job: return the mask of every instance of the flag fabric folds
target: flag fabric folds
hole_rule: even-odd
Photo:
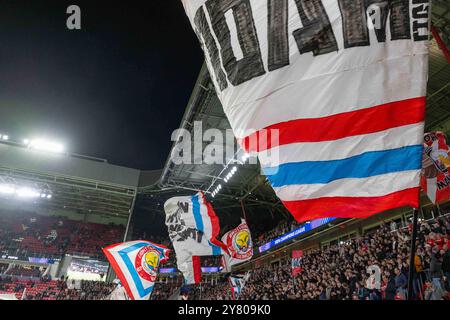
[[[301,264],[303,255],[303,251],[301,250],[293,250],[292,253],[292,276],[295,277],[302,271],[302,266]]]
[[[239,297],[243,289],[251,274],[251,271],[246,271],[248,272],[244,273],[233,275],[229,277],[229,282],[231,287],[232,299],[236,301]]]
[[[421,184],[422,188],[432,202],[436,204],[443,202],[450,199],[450,149],[446,141],[445,134],[442,132],[432,132],[424,134],[424,144],[422,168],[422,177]]]
[[[220,228],[219,221],[210,203],[207,202],[203,193],[199,192],[193,196],[173,197],[166,201],[164,207],[169,235],[174,247],[177,258],[177,267],[183,274],[187,285],[188,284],[200,282],[200,256],[216,256],[221,255],[227,250],[226,246],[216,239],[220,232]]]
[[[279,198],[298,222],[327,217],[364,217],[393,208],[404,206],[418,207],[428,65],[428,21],[430,9],[429,2],[407,0],[383,2],[355,0],[312,1],[308,0],[253,1],[205,0],[182,0],[186,12],[204,50],[207,65],[218,96],[236,137],[244,150],[257,155],[263,170]]]
[[[235,228],[225,233],[222,237],[222,242],[226,245],[228,249],[228,253],[224,253],[224,268],[229,271],[231,266],[235,265],[239,263],[247,261],[251,259],[253,255],[253,245],[250,231],[248,226],[245,220],[241,219],[241,224]]]
[[[139,240],[115,244],[102,249],[114,270],[121,283],[125,289],[127,294],[131,300],[147,300],[149,299],[156,280],[160,264],[168,260],[169,256],[169,249],[162,245],[156,244],[149,241]]]

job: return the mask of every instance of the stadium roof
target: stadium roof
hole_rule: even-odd
[[[436,40],[432,39],[430,47],[429,76],[426,117],[426,130],[440,130],[450,133],[450,63],[446,59]],[[258,166],[249,164],[240,167],[236,178],[226,184],[222,184],[223,188],[214,199],[215,208],[228,208],[240,206],[239,200],[245,200],[246,206],[253,205],[261,205],[285,212],[284,208],[274,194],[265,177],[260,174]],[[231,128],[219,101],[205,65],[201,70],[186,110],[180,127],[186,129],[193,134],[194,121],[201,121],[204,129],[215,128],[224,131]],[[219,182],[223,181],[224,165],[187,164],[175,165],[171,159],[171,153],[168,158],[159,182],[158,187],[164,190],[182,189],[189,190],[203,190],[211,193],[211,186],[215,186]],[[432,23],[448,48],[450,48],[450,2],[435,0],[433,4],[432,15]],[[144,188],[143,192],[152,192],[154,188]],[[174,152],[175,143],[171,151]]]
[[[75,155],[51,153],[34,150],[28,148],[22,144],[4,140],[0,144],[0,185],[12,185],[18,188],[24,187],[51,194],[51,200],[36,199],[34,204],[56,212],[66,211],[77,214],[99,214],[105,216],[125,219],[129,216],[131,207],[136,194],[139,180],[140,171],[133,169],[112,165],[101,159]],[[3,194],[3,198],[9,196]]]

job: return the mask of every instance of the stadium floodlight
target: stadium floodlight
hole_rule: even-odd
[[[35,198],[40,196],[40,193],[37,191],[33,189],[26,187],[22,187],[16,191],[16,195],[19,197],[26,198]]]
[[[5,184],[1,184],[0,187],[0,193],[5,194],[14,194],[16,191],[14,187],[10,185]]]
[[[28,145],[30,143],[29,139],[24,139],[23,142],[24,145]]]
[[[3,134],[2,139],[6,141],[9,140],[9,136],[8,135],[4,135]]]
[[[52,197],[51,193],[50,195],[49,193],[46,197],[48,198],[46,199],[51,199]]]
[[[56,153],[60,153],[64,151],[64,147],[62,144],[55,142],[49,141],[42,139],[34,139],[30,141],[29,142],[28,146],[31,148],[38,150],[52,152]]]

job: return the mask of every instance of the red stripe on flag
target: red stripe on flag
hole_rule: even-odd
[[[219,236],[220,230],[220,225],[219,220],[212,206],[206,199],[203,192],[200,192],[203,202],[206,205],[207,209],[207,213],[210,218],[212,226],[212,236],[210,240],[211,243],[221,248],[228,254],[228,250],[227,246],[217,239],[217,236]]]
[[[420,188],[416,187],[392,193],[384,196],[376,197],[324,197],[320,198],[294,201],[284,201],[283,203],[295,218],[298,222],[302,222],[320,218],[330,217],[345,218],[365,218],[370,216],[387,210],[405,206],[410,206],[415,208],[419,208],[419,196]]]
[[[200,256],[192,256],[193,272],[194,276],[194,280],[195,284],[199,284],[201,281],[201,269]]]
[[[418,123],[424,121],[426,98],[423,97],[416,98],[393,102],[363,109],[319,118],[300,119],[279,123],[269,126],[242,139],[239,139],[239,142],[246,152],[257,152],[265,150],[281,145],[304,142],[315,142],[335,140],[351,136],[373,133],[397,127]],[[271,130],[278,130],[278,139],[272,134]]]
[[[116,244],[110,246],[106,248],[102,248],[103,251],[108,260],[113,268],[114,271],[120,280],[128,295],[131,300],[135,300],[126,278],[121,270],[121,269],[117,263],[116,260],[113,256],[108,250],[121,244]]]

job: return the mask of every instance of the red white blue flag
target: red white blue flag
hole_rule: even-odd
[[[169,259],[169,250],[165,246],[146,241],[139,240],[115,244],[102,249],[125,289],[127,294],[131,300],[149,300],[151,294],[158,274],[159,265]]]
[[[450,148],[447,144],[445,134],[442,132],[431,132],[424,135],[424,144],[422,176],[422,188],[429,198],[434,203],[441,203],[450,199]]]
[[[187,284],[200,283],[201,279],[201,275],[200,256],[217,256],[227,252],[227,247],[221,242],[217,238],[220,232],[219,220],[214,211],[210,203],[206,201],[203,193],[200,192],[192,196],[175,197],[168,199],[165,203],[164,208],[166,215],[166,224],[168,228],[169,236],[173,244],[177,258],[177,267],[183,274]]]
[[[303,251],[301,250],[293,250],[292,253],[292,259],[291,263],[292,267],[292,276],[295,277],[302,271],[302,265]]]
[[[327,217],[364,217],[393,208],[404,206],[418,207],[424,121],[428,67],[428,26],[430,7],[428,0],[371,1],[353,0],[182,0],[186,12],[205,52],[206,63],[220,100],[236,137],[245,151],[257,154],[263,170],[279,198],[298,221],[303,221]]]

